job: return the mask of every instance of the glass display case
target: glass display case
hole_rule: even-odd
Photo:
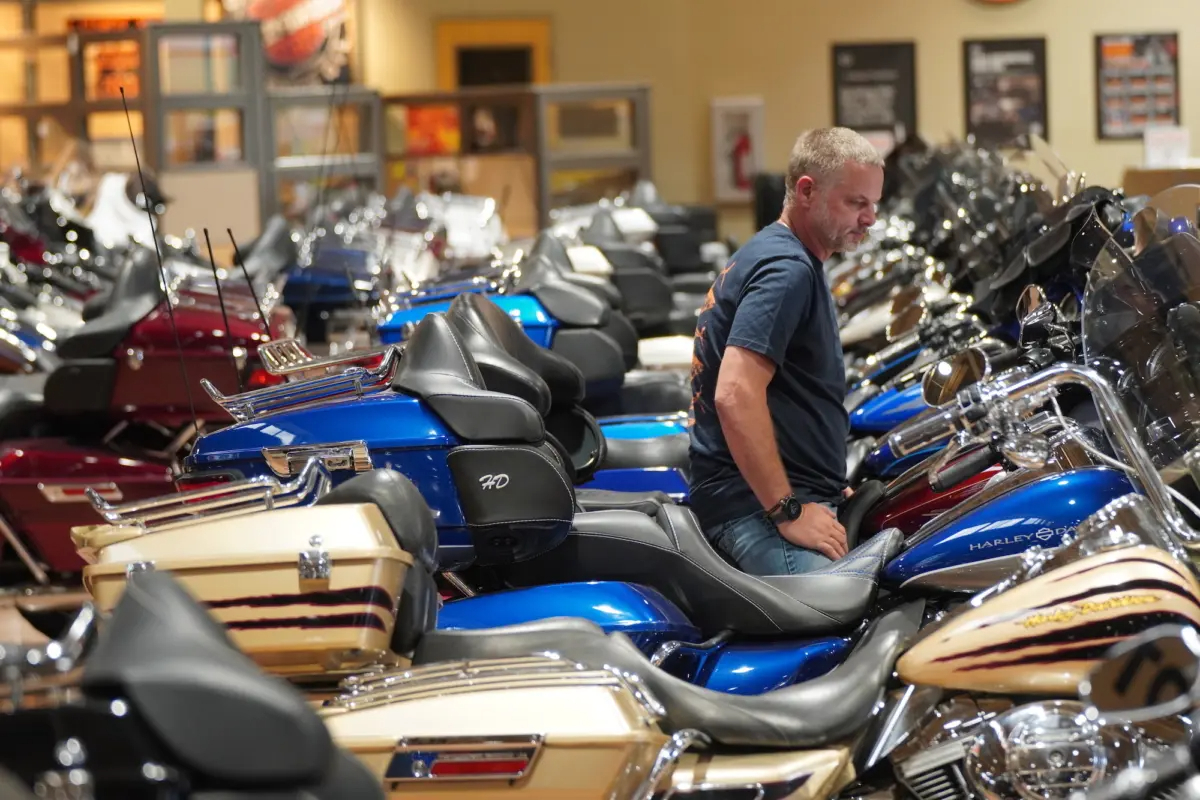
[[[473,88],[453,92],[383,97],[385,181],[389,194],[404,184],[415,190],[452,190],[495,197],[512,237],[531,236],[549,223],[549,211],[560,206],[593,202],[628,190],[640,179],[650,179],[649,88],[644,86],[595,84]]]

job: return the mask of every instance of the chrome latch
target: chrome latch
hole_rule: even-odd
[[[298,572],[301,580],[329,580],[331,573],[331,560],[328,552],[322,549],[322,538],[318,535],[314,535],[309,539],[310,549],[299,553],[298,566]]]
[[[289,477],[298,473],[313,458],[319,458],[329,471],[348,470],[363,472],[371,470],[373,465],[365,440],[339,443],[291,447],[263,448],[262,453],[270,469],[279,477]]]

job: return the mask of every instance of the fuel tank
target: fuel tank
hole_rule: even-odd
[[[557,323],[534,296],[526,295],[510,295],[488,294],[488,298],[502,309],[521,325],[526,334],[539,346],[548,348],[552,345]],[[415,302],[410,306],[396,309],[380,324],[378,330],[380,341],[384,344],[392,344],[404,341],[412,327],[430,313],[445,313],[453,300],[452,296],[440,300]]]
[[[689,426],[687,411],[678,413],[621,416],[600,418],[598,421],[606,439],[648,439],[688,432]]]
[[[891,527],[899,528],[906,536],[916,533],[921,527],[941,514],[983,490],[989,482],[1005,471],[1002,465],[996,464],[943,492],[935,492],[931,487],[924,471],[914,479],[904,481],[904,476],[893,481],[895,488],[890,486],[883,500],[875,506],[864,521],[861,532],[872,533]]]
[[[896,664],[899,676],[908,683],[969,691],[1014,694],[1076,695],[1079,683],[1114,644],[1156,626],[1166,624],[1200,627],[1200,586],[1189,570],[1161,549],[1144,545],[1101,552],[1029,579],[975,607],[965,606],[940,624],[927,629]]]
[[[929,408],[923,398],[921,384],[918,382],[904,389],[888,389],[864,402],[849,415],[851,432],[855,435],[883,434],[902,424],[911,420],[919,413]]]
[[[1123,472],[1106,467],[1091,466],[1068,471],[1024,471],[1012,472],[930,522],[906,541],[901,553],[885,567],[882,584],[892,587],[926,587],[947,591],[974,592],[988,588],[1012,572],[1023,552],[1034,546],[1055,547],[1074,531],[1079,522],[1117,497],[1136,491]]]
[[[84,493],[87,487],[94,488],[107,502],[118,503],[156,497],[173,490],[171,471],[168,464],[128,457],[107,449],[74,445],[62,439],[32,439],[7,441],[0,449],[0,512],[9,526],[36,558],[53,571],[67,573],[80,572],[84,566],[70,538],[70,529],[75,526],[98,524],[102,521]],[[9,542],[0,539],[0,547],[10,546]]]

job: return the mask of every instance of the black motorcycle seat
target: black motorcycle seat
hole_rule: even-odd
[[[607,636],[596,624],[582,620],[556,618],[522,625],[474,631],[435,631],[426,636],[414,655],[414,663],[525,656],[548,651],[591,668],[614,668],[639,677],[667,712],[660,723],[669,734],[692,728],[704,733],[721,746],[793,749],[816,746],[847,737],[864,727],[884,693],[896,659],[918,628],[920,603],[890,611],[872,623],[844,662],[825,675],[796,685],[757,695],[741,695],[714,691],[680,680],[653,666],[627,636],[617,633]]]
[[[584,377],[580,369],[567,359],[535,344],[516,321],[482,293],[460,293],[451,304],[445,315],[463,337],[489,386],[492,379],[489,374],[493,363],[516,361],[536,374],[548,389],[550,405],[575,405],[583,399],[585,391]],[[503,352],[509,359],[501,359],[495,350]]]
[[[660,491],[642,492],[628,492],[588,489],[576,489],[575,493],[577,509],[582,512],[612,510],[623,510],[634,511],[656,518],[664,505],[671,505],[675,502],[665,493]]]
[[[520,270],[513,284],[514,292],[532,294],[560,324],[570,327],[600,327],[606,323],[610,310],[610,305],[588,289],[572,284],[563,274],[574,269],[570,263],[561,263],[556,256],[556,249],[541,240],[545,237],[553,238],[547,232],[540,237],[530,252],[520,263]]]
[[[197,783],[215,788],[223,786],[246,788],[264,784],[281,787],[313,785],[324,778],[334,754],[328,731],[300,693],[284,681],[266,675],[232,644],[225,630],[169,573],[149,571],[131,575],[124,593],[85,664],[80,685],[87,696],[127,700],[138,717],[183,767],[203,777]]]
[[[431,513],[414,513],[414,509],[419,512],[426,506],[426,501],[412,482],[399,472],[382,468],[368,471],[343,482],[316,501],[315,505],[360,504],[375,504],[391,528],[399,546],[430,571],[436,570],[438,541],[436,525]]]
[[[296,243],[292,240],[290,227],[283,215],[275,214],[268,221],[262,232],[243,256],[243,264],[252,280],[271,280],[282,270],[295,260],[297,253]]]
[[[613,309],[621,309],[624,305],[624,299],[621,292],[617,286],[607,278],[602,276],[575,272],[571,271],[563,274],[565,280],[590,292],[606,303]]]
[[[664,504],[654,518],[634,511],[610,510],[576,514],[570,535],[558,547],[533,559],[505,568],[505,577],[512,585],[525,586],[588,580],[613,580],[647,585],[663,593],[709,636],[728,630],[750,636],[814,635],[846,630],[859,623],[877,594],[878,576],[886,563],[898,552],[904,538],[897,528],[884,531],[827,567],[801,575],[758,577],[743,572],[724,558],[707,540],[689,508]]]
[[[579,230],[579,239],[585,244],[598,247],[614,244],[625,244],[626,240],[610,211],[599,209],[593,215],[588,225]]]
[[[164,299],[155,253],[147,248],[139,247],[127,256],[102,312],[77,329],[58,344],[58,354],[63,360],[113,357],[114,351],[135,325],[154,311]]]
[[[535,371],[510,354],[490,333],[486,327],[478,325],[475,320],[463,317],[455,312],[462,308],[454,306],[460,299],[472,295],[468,293],[458,296],[444,315],[456,330],[479,370],[486,388],[491,391],[514,395],[527,401],[543,416],[549,413],[552,401],[550,388]]]
[[[657,467],[670,467],[680,469],[685,476],[689,474],[689,436],[686,432],[647,439],[630,439],[606,438],[607,454],[599,469],[639,469]]]
[[[686,373],[651,370],[634,370],[627,373],[621,392],[622,407],[625,414],[649,414],[670,413],[688,410],[692,400],[690,382]]]
[[[538,443],[544,439],[545,430],[542,416],[534,406],[522,398],[486,390],[479,368],[470,357],[458,333],[444,316],[432,313],[422,320],[408,339],[404,354],[391,385],[394,390],[410,393],[424,400],[430,408],[456,435],[469,442],[515,442]]]

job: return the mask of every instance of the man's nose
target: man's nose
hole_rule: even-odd
[[[870,227],[876,222],[877,216],[876,210],[873,206],[868,208],[862,216],[860,216],[860,225],[863,227]]]

